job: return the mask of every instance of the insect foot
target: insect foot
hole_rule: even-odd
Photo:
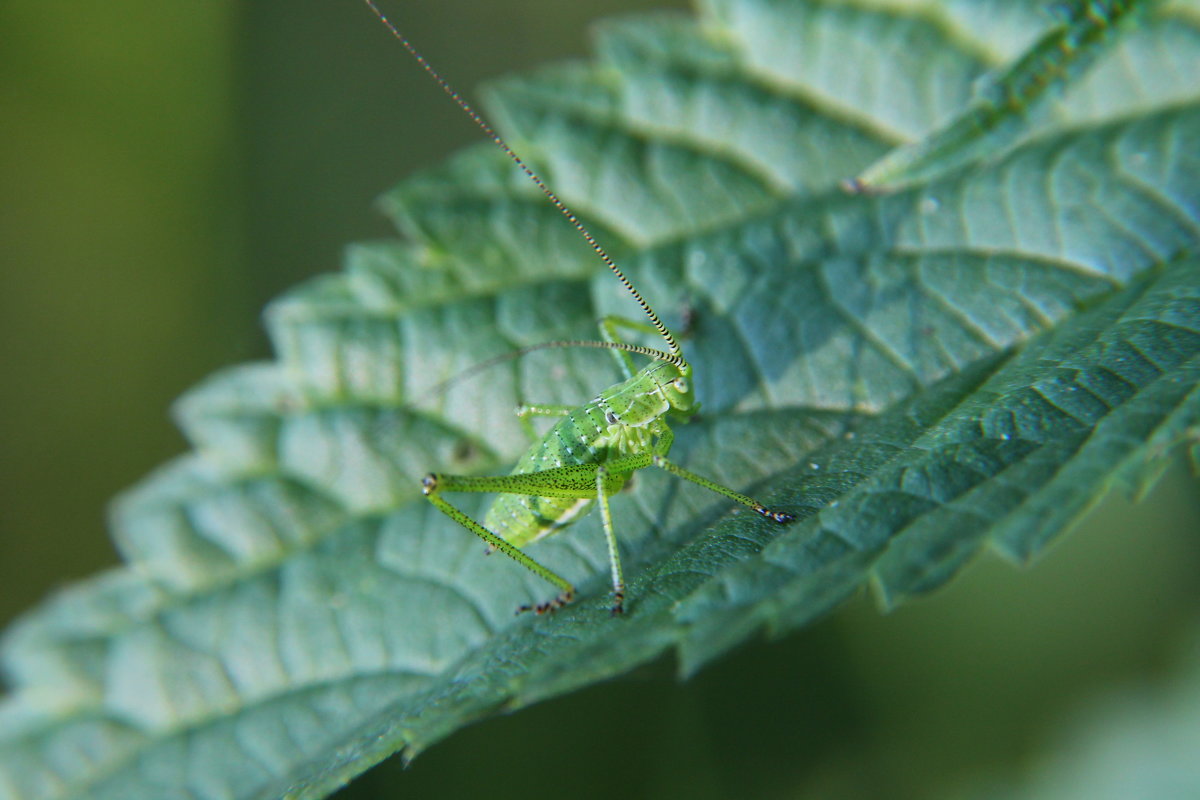
[[[784,524],[796,521],[796,515],[785,512],[774,511],[765,507],[758,507],[753,510],[762,515],[778,523]]]
[[[546,602],[529,605],[523,605],[517,608],[516,614],[532,611],[536,614],[539,615],[554,611],[564,606],[572,601],[574,596],[573,592],[564,592],[553,600]]]
[[[614,617],[623,615],[624,611],[624,590],[619,590],[614,593],[614,600],[609,614]]]

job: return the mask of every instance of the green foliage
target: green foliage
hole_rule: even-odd
[[[116,502],[112,527],[129,565],[64,591],[9,631],[2,656],[13,690],[0,707],[0,798],[317,797],[399,749],[410,756],[474,719],[557,695],[673,651],[687,674],[761,630],[775,635],[812,621],[869,581],[887,606],[941,585],[985,547],[1027,562],[1114,483],[1138,489],[1157,474],[1167,451],[1197,434],[1200,411],[1200,106],[1190,65],[1200,56],[1200,14],[1193,3],[1160,4],[1109,46],[1038,121],[1015,109],[1020,129],[962,166],[952,158],[934,170],[940,177],[887,197],[846,196],[839,182],[962,114],[976,85],[996,86],[1047,25],[1032,1],[928,3],[706,0],[698,20],[668,15],[609,23],[600,30],[597,59],[494,86],[490,108],[503,133],[611,248],[668,324],[686,330],[703,416],[678,432],[677,460],[802,517],[794,526],[774,526],[665,475],[646,474],[612,504],[631,580],[627,618],[609,619],[603,541],[595,518],[530,549],[542,563],[579,583],[583,599],[549,618],[513,617],[511,610],[548,589],[511,562],[482,556],[480,543],[420,500],[418,478],[431,469],[469,473],[502,470],[525,446],[511,410],[518,400],[576,404],[615,380],[603,353],[545,350],[433,393],[430,387],[487,358],[550,339],[591,338],[596,316],[635,311],[579,238],[490,145],[482,145],[389,193],[383,204],[407,239],[351,246],[344,270],[300,287],[272,305],[267,317],[279,359],[224,371],[183,397],[177,417],[195,448]],[[479,517],[486,497],[461,503]]]
[[[1055,91],[1085,71],[1105,47],[1116,40],[1116,27],[1137,20],[1136,12],[1145,11],[1155,0],[1076,0],[1059,4],[1063,19],[1007,68],[981,80],[977,96],[965,110],[944,126],[915,143],[895,149],[848,184],[853,189],[874,191],[891,190],[932,180],[947,171],[1001,150],[1024,132],[1030,121],[1042,113]]]

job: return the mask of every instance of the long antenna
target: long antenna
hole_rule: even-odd
[[[475,123],[534,183],[584,238],[594,251],[634,298],[668,346],[669,357],[664,359],[684,369],[687,365],[679,346],[673,336],[604,248],[594,237],[574,213],[449,83],[417,50],[372,0],[363,1],[390,32],[444,91]]]

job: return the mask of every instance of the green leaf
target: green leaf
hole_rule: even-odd
[[[1200,55],[1200,16],[1194,3],[1158,4],[1066,87],[1061,112],[1021,139],[889,197],[847,196],[837,187],[902,142],[918,140],[968,110],[979,77],[1044,47],[1046,22],[1033,3],[946,3],[707,0],[698,19],[660,14],[603,25],[596,59],[496,84],[489,105],[502,132],[604,241],[671,328],[683,330],[705,414],[677,432],[676,459],[802,517],[789,527],[731,510],[718,496],[648,470],[612,506],[631,583],[626,618],[609,618],[604,540],[595,518],[529,548],[537,559],[580,584],[582,598],[549,618],[513,617],[515,606],[554,592],[420,500],[421,474],[502,471],[527,444],[510,410],[518,400],[577,404],[616,380],[604,353],[544,350],[432,390],[468,367],[540,341],[592,337],[597,316],[638,311],[571,228],[490,144],[398,186],[382,202],[407,239],[351,246],[342,272],[312,281],[272,304],[267,316],[278,359],[224,371],[184,396],[176,413],[195,450],[161,469],[113,505],[113,530],[128,565],[64,591],[10,629],[1,656],[12,690],[0,706],[0,798],[318,797],[397,750],[410,757],[468,722],[569,691],[671,652],[685,674],[763,630],[774,635],[811,621],[869,583],[888,606],[941,585],[986,547],[1022,563],[1034,557],[1113,484],[1139,490],[1158,473],[1165,455],[1200,429],[1200,97],[1186,76]],[[479,519],[488,498],[467,498],[461,507]]]
[[[1117,26],[1137,19],[1134,12],[1146,10],[1154,0],[1076,0],[1064,4],[1062,23],[1044,35],[1014,63],[980,80],[976,99],[952,121],[920,141],[897,148],[872,165],[849,184],[856,191],[887,191],[934,179],[955,168],[975,162],[1010,145],[1043,112],[1054,92],[1085,71],[1115,38]]]

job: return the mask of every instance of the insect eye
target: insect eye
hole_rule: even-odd
[[[682,393],[686,393],[688,389],[688,385],[685,379],[680,377],[673,380],[673,385],[676,390]]]
[[[615,424],[618,422],[618,418],[616,414],[610,410],[605,413],[606,421],[610,424]]]

